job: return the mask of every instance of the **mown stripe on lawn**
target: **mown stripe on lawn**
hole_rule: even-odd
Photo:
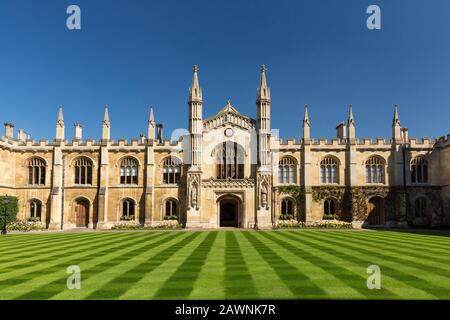
[[[59,245],[51,247],[44,251],[39,250],[34,253],[31,253],[24,258],[16,260],[11,263],[7,263],[2,264],[2,270],[5,271],[0,274],[0,281],[2,279],[11,277],[17,274],[21,275],[29,269],[35,269],[35,267],[41,265],[46,266],[53,261],[56,261],[61,258],[65,259],[69,256],[74,255],[86,250],[98,248],[108,244],[112,241],[113,243],[119,241],[120,237],[109,236],[104,239],[99,239],[95,238],[91,239],[87,239],[81,242],[75,243],[70,245],[60,246]]]
[[[32,264],[28,263],[28,267],[33,269],[25,273],[20,269],[8,273],[9,277],[0,281],[0,288],[15,285],[19,285],[23,283],[37,278],[44,275],[45,276],[52,272],[64,272],[69,265],[76,264],[96,256],[98,254],[99,250],[107,252],[112,246],[117,243],[121,244],[125,239],[133,237],[133,234],[126,234],[123,236],[114,237],[108,241],[104,241],[100,243],[96,242],[96,245],[90,245],[86,246],[82,243],[78,244],[78,249],[69,251],[73,254],[67,254],[70,252],[64,251],[59,254],[58,258],[64,258],[61,260],[54,260],[55,263],[45,256],[40,258],[43,267],[35,269],[35,263]],[[5,278],[5,274],[1,274],[0,277]],[[19,276],[14,277],[15,273]],[[49,256],[55,258],[55,255]],[[70,261],[76,259],[76,261]]]
[[[337,244],[324,241],[321,239],[316,239],[308,233],[308,235],[295,232],[279,232],[280,236],[285,237],[291,240],[300,242],[310,248],[333,255],[353,265],[361,266],[363,271],[370,265],[376,264],[380,265],[385,260],[378,260],[372,257],[365,257],[368,255],[358,251],[358,249],[350,248],[346,248]],[[428,293],[405,284],[403,280],[397,278],[389,274],[384,273],[384,266],[382,269],[382,279],[386,278],[390,281],[395,281],[403,287],[408,287],[414,290],[418,290],[418,293],[423,294],[428,298],[433,296]],[[385,281],[382,281],[382,287],[384,291],[387,287],[384,285]],[[396,290],[394,288],[390,290],[394,295]],[[398,297],[403,298],[401,294]]]
[[[225,299],[231,299],[235,298],[242,299],[258,299],[258,293],[256,289],[252,275],[250,274],[240,247],[234,232],[225,232],[226,239],[225,258],[225,270],[224,279]]]
[[[153,298],[160,299],[184,299],[188,298],[194,287],[195,283],[206,260],[210,252],[218,233],[217,230],[209,233],[202,242],[201,242],[182,264],[162,286],[155,294]]]
[[[89,235],[86,233],[81,233],[79,234],[39,234],[39,236],[34,236],[37,234],[31,234],[31,239],[20,241],[12,240],[6,241],[0,238],[0,244],[1,242],[0,250],[0,254],[7,254],[17,252],[18,249],[30,248],[34,248],[67,240],[68,239],[88,237]]]
[[[407,242],[411,240],[415,242],[419,241],[428,244],[444,249],[447,249],[448,245],[450,245],[450,238],[447,234],[437,235],[436,234],[403,232],[399,231],[388,231],[384,230],[382,231],[373,230],[369,231],[375,235],[382,236],[386,233],[389,233],[391,238],[403,242]]]
[[[80,244],[87,245],[94,244],[98,244],[98,240],[106,241],[111,238],[115,237],[111,233],[111,235],[103,237],[100,235],[94,235],[81,239],[76,239],[76,242],[70,240],[58,242],[58,243],[52,246],[46,246],[43,248],[38,250],[34,250],[31,248],[21,252],[15,255],[8,255],[9,261],[1,263],[4,269],[10,269],[14,270],[22,267],[26,267],[32,262],[46,262],[41,260],[37,260],[36,257],[43,255],[47,257],[52,257],[57,258],[60,256],[64,256],[64,253],[69,251],[71,251],[67,249],[78,248]],[[48,253],[51,253],[51,256],[47,256]]]
[[[388,256],[399,254],[408,259],[410,265],[415,266],[420,269],[427,267],[429,271],[432,271],[445,277],[450,276],[450,270],[449,266],[450,262],[450,258],[439,258],[445,256],[441,253],[427,253],[427,250],[423,249],[420,243],[406,247],[406,246],[393,242],[388,239],[376,239],[370,235],[364,238],[354,235],[349,235],[348,239],[352,239],[361,244],[367,244],[367,247],[384,249],[389,248],[385,252]],[[440,267],[431,265],[427,262],[431,261],[441,265]],[[336,232],[331,235],[337,236]]]
[[[260,234],[269,240],[275,242],[281,247],[287,250],[299,258],[307,260],[319,266],[326,272],[331,274],[340,281],[356,291],[365,298],[397,298],[397,295],[383,288],[383,290],[371,290],[367,289],[367,274],[362,275],[351,271],[334,262],[331,260],[327,260],[319,256],[313,254],[293,245],[289,242],[283,239],[279,238],[280,232],[272,234],[266,232],[260,233]],[[332,252],[327,250],[329,255],[338,256]],[[351,261],[348,257],[346,261],[353,262],[353,258]],[[360,269],[365,272],[365,266]],[[298,242],[296,239],[290,239]]]
[[[125,261],[146,253],[147,252],[142,249],[150,245],[152,249],[181,236],[181,233],[170,233],[168,234],[161,233],[148,236],[145,234],[134,239],[131,239],[117,246],[111,247],[96,253],[94,257],[89,261],[89,259],[84,259],[81,263],[87,261],[90,263],[100,260],[99,263],[88,268],[81,268],[81,281],[83,283],[93,276],[102,276],[99,274],[109,268],[113,268],[121,263]],[[66,285],[67,275],[64,275],[41,287],[19,297],[16,299],[48,299],[66,290],[68,290]],[[101,259],[104,257],[110,257],[107,259]],[[112,255],[110,250],[114,250]],[[124,253],[119,252],[124,251]]]
[[[326,292],[321,288],[316,285],[313,281],[289,262],[280,256],[266,244],[250,232],[244,232],[243,234],[246,239],[251,243],[253,247],[258,253],[271,267],[286,286],[297,298],[314,297],[319,298],[326,298],[327,296]]]
[[[162,264],[172,256],[182,249],[187,246],[197,237],[202,233],[199,232],[195,232],[190,234],[174,244],[169,245],[168,247],[154,255],[150,255],[148,259],[135,266],[135,267],[114,278],[99,289],[90,294],[86,299],[113,299],[118,298],[136,283],[144,276]],[[118,282],[121,286],[119,287],[115,286]]]
[[[391,242],[391,244],[387,249],[386,245],[383,245],[384,241],[373,240],[369,239],[358,239],[359,243],[365,244],[366,242],[367,246],[362,246],[372,251],[376,250],[378,248],[384,251],[384,256],[389,258],[393,261],[402,264],[407,264],[408,266],[422,270],[426,269],[427,271],[432,272],[437,275],[444,277],[443,281],[450,281],[450,269],[446,269],[438,266],[434,266],[428,263],[423,263],[420,261],[427,261],[440,260],[444,266],[448,266],[449,260],[444,259],[444,260],[433,257],[435,256],[425,255],[421,255],[411,251],[412,249],[408,251],[407,250],[397,249],[395,245],[393,247]],[[339,234],[333,233],[329,233],[329,237],[337,237],[340,239],[342,239]],[[402,259],[397,258],[400,255]],[[347,237],[352,239],[352,236]],[[421,259],[420,257],[424,258],[425,260]],[[389,242],[385,243],[389,245]]]
[[[1,256],[5,256],[17,258],[25,257],[31,253],[41,252],[43,249],[48,251],[50,247],[51,249],[53,244],[57,244],[59,248],[60,247],[67,243],[71,243],[75,240],[79,240],[92,239],[93,235],[82,234],[84,235],[80,236],[73,237],[76,239],[70,238],[65,238],[61,240],[58,239],[55,243],[51,242],[49,243],[46,238],[41,239],[33,244],[25,245],[23,247],[19,246],[4,252],[0,252]],[[100,234],[96,234],[96,238],[101,238]],[[5,259],[1,259],[0,263],[6,261]]]
[[[379,264],[383,274],[400,281],[406,285],[412,287],[419,289],[438,298],[442,298],[444,292],[449,292],[447,288],[441,287],[434,284],[430,285],[428,281],[401,270],[399,269],[407,263],[404,260],[386,256],[382,253],[376,252],[366,249],[362,246],[353,245],[346,240],[335,236],[332,240],[328,234],[323,236],[316,233],[309,233],[308,236],[322,242],[327,243],[327,245],[321,246],[321,250],[331,250],[328,246],[343,247],[355,251],[355,253],[363,253],[370,257],[374,257],[373,260],[363,260],[368,265],[374,264],[374,260],[390,262],[399,265],[399,268],[391,267],[384,264]],[[307,241],[306,236],[299,233],[291,232],[289,233],[302,238],[302,241]],[[424,273],[424,270],[420,270],[417,274]],[[314,242],[313,245],[318,246]],[[348,255],[348,259],[352,257]],[[390,261],[395,260],[397,261]]]
[[[387,232],[382,235],[372,232],[368,232],[366,236],[356,232],[354,232],[348,235],[351,237],[360,240],[376,239],[378,243],[385,243],[391,247],[394,243],[396,248],[404,248],[410,251],[412,249],[417,252],[420,248],[420,251],[432,254],[434,256],[438,255],[441,256],[445,256],[450,258],[450,252],[449,250],[450,242],[446,248],[439,248],[435,245],[425,244],[419,239],[406,241],[400,241],[391,236],[391,232]]]

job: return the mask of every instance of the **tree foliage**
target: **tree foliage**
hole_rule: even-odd
[[[0,196],[0,229],[3,229],[5,225],[15,220],[17,215],[18,209],[18,201],[17,197],[11,196]],[[4,201],[4,199],[8,199],[9,201],[7,205],[5,206]],[[6,214],[5,213],[5,208],[6,206]],[[6,220],[5,221],[5,216],[6,216]]]

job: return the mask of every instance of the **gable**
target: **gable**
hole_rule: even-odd
[[[240,127],[247,130],[254,129],[256,121],[255,120],[240,114],[237,110],[231,103],[232,102],[228,100],[227,104],[215,115],[204,120],[203,125],[205,130],[208,130],[232,124],[231,125],[235,126]]]

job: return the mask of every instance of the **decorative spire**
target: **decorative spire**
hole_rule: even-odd
[[[355,122],[353,113],[352,104],[350,104],[349,107],[348,125],[353,124],[354,126]]]
[[[267,87],[266,70],[267,70],[265,65],[263,64],[261,67],[261,72],[260,85],[258,89],[257,90],[257,100],[264,100],[262,99],[270,100],[270,90],[268,86]]]
[[[153,107],[150,107],[150,110],[149,123],[155,123],[154,116]]]
[[[150,114],[148,122],[148,132],[147,137],[148,139],[153,140],[155,139],[155,133],[156,123],[154,117],[153,107],[150,107]]]
[[[111,128],[109,117],[108,109],[108,105],[105,105],[104,112],[104,116],[102,124],[102,140],[106,141],[110,139],[110,126]]]
[[[60,105],[59,110],[57,121],[57,124],[61,126],[64,126],[63,109],[63,107],[64,106]]]
[[[56,140],[64,140],[65,134],[65,127],[63,115],[63,109],[62,105],[60,105],[59,110],[56,126]]]
[[[399,125],[400,127],[400,121],[399,116],[398,107],[395,103],[394,108],[393,126],[394,125]]]
[[[306,141],[310,140],[311,136],[310,134],[310,130],[311,126],[310,121],[308,110],[308,105],[305,105],[304,110],[303,129],[303,139]]]
[[[356,137],[355,121],[354,118],[352,104],[350,104],[349,107],[348,126],[347,131],[348,129],[348,139],[353,142]]]
[[[199,69],[197,65],[194,65],[193,70],[193,77],[191,86],[189,92],[189,101],[201,101],[202,99],[202,92],[199,84],[198,75],[198,71]]]
[[[110,124],[108,109],[108,105],[105,105],[104,112],[103,124],[107,125],[111,125]]]
[[[310,126],[310,120],[308,110],[308,105],[305,105],[304,108],[304,115],[303,126],[307,125]]]

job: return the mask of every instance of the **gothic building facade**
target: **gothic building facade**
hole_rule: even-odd
[[[19,219],[39,219],[50,229],[68,229],[76,227],[106,229],[123,220],[130,220],[147,225],[156,225],[169,218],[176,219],[186,227],[205,228],[233,227],[242,228],[271,228],[281,219],[293,218],[307,222],[325,219],[338,219],[351,222],[359,226],[448,226],[450,222],[450,135],[434,140],[409,138],[408,129],[401,126],[397,106],[394,111],[391,139],[357,139],[356,125],[351,105],[347,121],[337,125],[336,139],[313,139],[310,133],[311,123],[306,106],[302,128],[302,138],[298,140],[282,140],[271,127],[271,99],[266,77],[266,68],[262,66],[259,86],[256,97],[256,119],[240,114],[230,101],[214,116],[203,119],[203,99],[198,77],[198,69],[195,65],[188,100],[188,132],[176,141],[163,140],[162,125],[156,124],[152,109],[149,118],[147,135],[138,139],[113,141],[110,137],[111,125],[106,107],[102,124],[102,137],[98,141],[82,139],[82,126],[75,123],[75,138],[71,141],[65,140],[65,124],[61,107],[56,124],[56,136],[53,141],[29,139],[23,129],[14,137],[12,124],[6,122],[4,135],[0,140],[0,193],[19,197]]]

